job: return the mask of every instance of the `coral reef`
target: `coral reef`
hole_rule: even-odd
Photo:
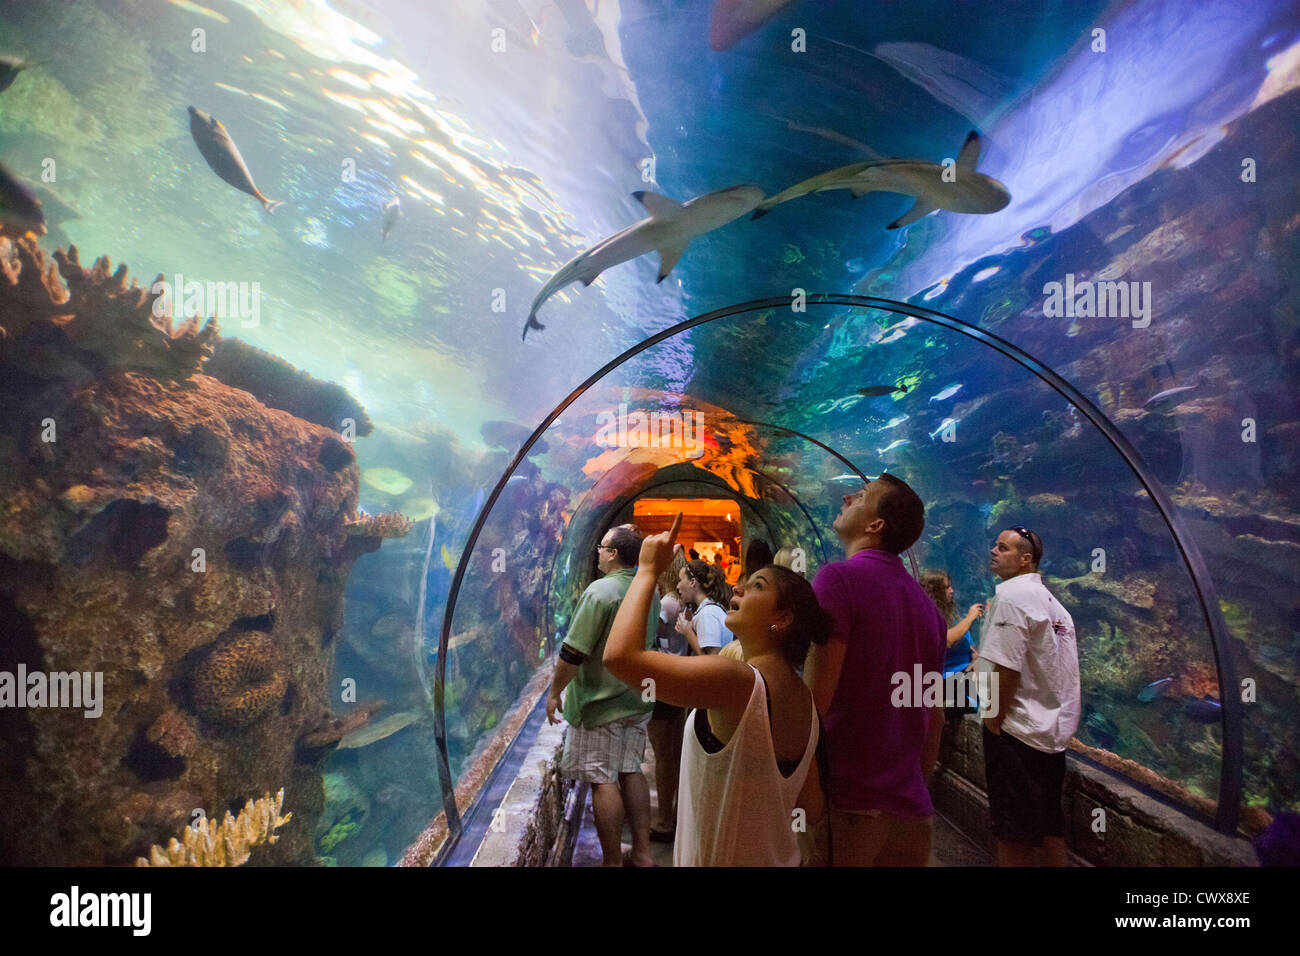
[[[109,370],[146,372],[162,380],[187,378],[197,372],[213,351],[219,333],[215,318],[200,327],[199,317],[189,318],[174,327],[170,316],[155,316],[153,305],[155,297],[132,281],[128,287],[126,266],[113,271],[108,257],[100,257],[89,270],[81,266],[76,246],[53,253],[58,271],[45,258],[32,237],[0,241],[0,284],[3,288],[3,361],[21,367],[23,375],[42,380],[82,380]]]
[[[266,632],[252,631],[235,636],[214,649],[193,676],[193,693],[196,710],[204,718],[227,727],[246,728],[260,719],[283,698],[287,684],[276,649]]]
[[[204,373],[216,378],[228,385],[248,391],[265,405],[285,411],[301,419],[339,431],[345,418],[355,422],[355,436],[368,436],[373,430],[373,424],[362,406],[339,385],[318,380],[277,356],[233,338],[222,338],[216,344],[213,354],[204,367]]]
[[[180,866],[203,867],[240,866],[249,859],[253,847],[277,842],[276,830],[291,820],[292,814],[280,815],[284,800],[283,787],[273,799],[269,793],[255,801],[250,799],[236,818],[228,811],[220,824],[205,818],[185,828],[181,843],[173,837],[166,848],[155,845],[151,847],[147,858],[137,858],[136,866]]]
[[[0,598],[0,670],[99,672],[103,675],[103,714],[92,720],[69,708],[0,708],[0,863],[126,865],[180,831],[196,807],[218,816],[235,796],[285,790],[293,818],[253,859],[277,865],[314,861],[313,832],[323,803],[318,766],[330,747],[300,748],[298,738],[316,731],[339,740],[370,716],[363,706],[332,716],[331,669],[343,618],[343,591],[359,546],[377,548],[384,538],[350,533],[346,522],[357,510],[358,473],[351,445],[330,429],[298,418],[203,372],[216,343],[216,325],[152,315],[151,296],[103,259],[83,270],[75,250],[55,254],[57,271],[31,240],[0,240],[0,404]],[[320,406],[320,390],[303,377],[285,375],[278,387],[285,396],[296,384],[311,393],[293,408]]]

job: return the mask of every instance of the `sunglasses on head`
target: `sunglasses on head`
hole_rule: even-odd
[[[1041,541],[1032,530],[1022,527],[1017,526],[1009,528],[1031,543],[1031,551],[1035,564],[1041,559]]]

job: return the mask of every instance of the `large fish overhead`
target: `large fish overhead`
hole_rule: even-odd
[[[238,189],[258,199],[269,214],[284,202],[270,200],[258,189],[237,147],[224,126],[208,113],[190,106],[190,131],[198,149],[210,168],[224,181]]]
[[[937,209],[972,214],[990,214],[1005,208],[1012,198],[1004,184],[976,170],[981,138],[973,130],[968,136],[955,162],[953,182],[944,181],[945,168],[939,164],[917,160],[888,160],[864,162],[841,167],[808,179],[762,202],[755,211],[754,218],[758,218],[779,204],[811,193],[837,189],[849,189],[856,198],[873,191],[893,192],[915,196],[916,202],[909,211],[885,228],[892,229],[907,225]]]
[[[704,195],[680,204],[671,199],[654,193],[641,191],[633,194],[649,212],[649,217],[607,238],[567,263],[548,280],[534,300],[521,338],[525,338],[529,329],[544,329],[536,317],[538,309],[548,297],[576,280],[589,286],[605,269],[652,251],[658,251],[660,256],[659,282],[666,277],[680,258],[691,239],[720,227],[750,212],[763,200],[764,192],[756,186],[738,185]]]

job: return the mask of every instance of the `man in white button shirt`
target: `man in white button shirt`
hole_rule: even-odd
[[[1000,866],[1065,866],[1067,862],[1061,792],[1065,771],[1065,750],[1079,723],[1081,697],[1075,632],[1071,616],[1042,583],[1038,568],[1042,555],[1042,540],[1028,528],[1014,527],[1001,532],[991,551],[991,570],[1002,580],[986,612],[979,667],[996,672],[996,710],[987,709],[983,716],[985,765],[993,832]]]

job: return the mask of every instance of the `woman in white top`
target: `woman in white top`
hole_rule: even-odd
[[[716,654],[734,639],[734,635],[726,625],[725,619],[731,598],[731,588],[727,583],[720,568],[701,560],[694,560],[686,563],[680,571],[677,590],[682,600],[697,607],[693,617],[682,614],[677,618],[676,631],[686,637],[693,652],[697,654]]]
[[[658,701],[698,708],[688,717],[684,735],[674,865],[800,865],[799,835],[821,821],[826,806],[817,766],[818,719],[810,694],[794,668],[803,661],[810,642],[822,643],[830,636],[831,620],[818,604],[808,581],[784,568],[762,568],[736,589],[725,621],[744,647],[745,662],[716,656],[676,657],[644,650],[644,632],[656,578],[670,562],[681,519],[679,513],[670,531],[644,539],[635,579],[622,601],[607,642],[603,660],[609,671],[630,686],[650,689]]]

